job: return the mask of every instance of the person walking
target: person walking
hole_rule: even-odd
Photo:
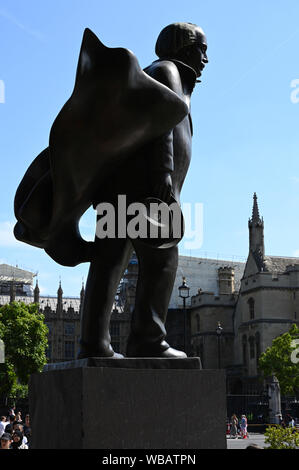
[[[279,423],[278,423],[281,427],[283,420],[282,415],[280,414],[276,415],[278,416]]]
[[[285,421],[286,427],[289,427],[289,423],[291,422],[292,418],[290,414],[286,414],[285,417]]]
[[[12,406],[9,410],[8,414],[10,415],[8,416],[15,416],[15,411],[16,407],[14,406]]]
[[[241,437],[244,439],[248,437],[247,434],[247,420],[246,415],[243,414],[241,418],[240,426],[241,430]]]
[[[294,433],[295,431],[295,421],[293,417],[291,415],[290,417],[290,421],[289,419],[288,427],[292,429]]]
[[[25,423],[23,427],[24,433],[24,437],[26,437],[28,441],[27,440],[27,444],[30,448],[31,429],[30,424],[30,416],[31,415],[27,414],[25,416]]]
[[[8,419],[7,420],[6,425],[5,432],[9,432],[8,428],[9,430],[10,428],[7,427],[10,426],[11,426],[11,429],[12,429],[14,421],[15,421],[15,415],[9,415]]]
[[[238,426],[238,419],[236,415],[237,414],[233,414],[231,418],[230,436],[230,437],[237,438]]]
[[[15,416],[15,422],[22,423],[21,411],[18,411]]]
[[[8,423],[6,422],[6,418],[5,416],[1,416],[0,423],[0,439],[3,434],[4,434],[6,426]]]

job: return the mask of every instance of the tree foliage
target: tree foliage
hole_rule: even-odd
[[[278,425],[276,425],[267,428],[265,432],[265,444],[271,444],[265,448],[269,449],[299,449],[299,432],[290,427],[284,428]]]
[[[267,377],[275,375],[279,381],[282,395],[292,395],[299,392],[299,362],[292,361],[292,353],[297,348],[293,344],[295,340],[299,338],[299,328],[294,324],[289,331],[279,336],[273,340],[272,344],[261,356],[259,360],[259,367],[264,376]]]
[[[22,302],[14,302],[0,308],[0,339],[4,340],[5,350],[5,363],[0,365],[0,394],[6,396],[25,396],[30,375],[33,373],[41,371],[46,362],[46,357],[45,352],[48,342],[47,337],[48,333],[48,329],[44,322],[44,315],[39,313],[37,304],[31,304],[27,305]]]

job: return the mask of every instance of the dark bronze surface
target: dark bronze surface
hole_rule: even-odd
[[[87,28],[84,33],[78,64],[74,91],[54,121],[50,134],[49,146],[31,164],[19,186],[15,198],[15,213],[17,221],[14,232],[17,239],[43,249],[58,263],[72,267],[83,262],[91,262],[87,283],[81,323],[81,349],[78,358],[97,357],[113,357],[115,354],[110,345],[109,323],[116,290],[134,248],[138,258],[139,270],[135,307],[132,317],[132,326],[127,348],[127,357],[186,357],[185,353],[172,349],[166,342],[165,320],[174,283],[178,260],[177,242],[160,246],[131,238],[95,238],[95,242],[87,242],[81,238],[78,226],[80,218],[92,203],[95,208],[99,202],[109,202],[117,209],[118,195],[125,194],[129,203],[157,197],[168,205],[173,200],[180,204],[180,193],[189,165],[191,156],[192,124],[190,113],[190,100],[195,84],[207,61],[205,35],[199,27],[186,23],[177,23],[164,28],[158,39],[156,49],[159,58],[143,71],[133,53],[124,48],[108,48]]]
[[[179,122],[189,112],[186,104],[174,93],[151,78],[142,71],[134,54],[125,48],[106,48],[90,30],[85,29],[78,64],[74,91],[56,118],[51,129],[49,147],[36,158],[27,171],[17,191],[15,199],[15,214],[18,221],[14,232],[17,239],[45,249],[54,260],[63,265],[74,266],[82,262],[91,261],[91,246],[81,238],[78,227],[78,223],[82,215],[92,203],[99,190],[111,175],[116,167],[126,163],[134,151],[166,132]]]

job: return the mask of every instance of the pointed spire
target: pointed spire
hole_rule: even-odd
[[[253,203],[252,217],[252,221],[259,221],[260,219],[258,206],[256,193],[254,193],[253,198],[254,202]]]
[[[84,281],[82,278],[82,286],[80,294],[80,304],[79,311],[81,317],[82,313],[84,302],[85,292]]]
[[[259,210],[257,200],[257,196],[255,192],[254,193],[253,197],[253,201],[252,216],[250,220],[249,218],[249,223],[252,224],[263,224],[263,218],[261,218],[259,214]]]
[[[260,217],[258,205],[257,200],[257,196],[255,192],[254,191],[253,200],[252,216],[253,217],[249,218],[249,226],[256,225],[263,225],[263,216],[262,218]]]
[[[80,297],[82,300],[82,296],[84,299],[85,291],[84,281],[82,278],[82,287],[80,293]]]
[[[249,234],[249,248],[251,252],[256,253],[260,260],[261,265],[263,258],[265,254],[264,243],[264,223],[263,218],[260,217],[256,193],[254,193],[253,198],[253,202],[252,217],[248,220]]]
[[[60,277],[59,283],[59,287],[57,291],[57,306],[56,308],[57,312],[62,314],[63,306],[62,300],[63,298],[63,291],[61,285],[61,279]]]
[[[61,285],[61,279],[60,277],[59,283],[59,287],[57,291],[58,297],[62,296],[60,297],[62,298],[63,291]]]
[[[40,290],[38,284],[38,279],[36,279],[36,285],[34,291],[34,303],[39,303],[39,298]]]

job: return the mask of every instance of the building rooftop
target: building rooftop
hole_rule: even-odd
[[[45,296],[40,296],[39,304],[40,306],[40,310],[44,310],[48,306],[51,310],[55,311],[57,307],[57,297]],[[74,308],[74,311],[79,313],[80,305],[80,298],[63,298],[62,303],[64,310],[68,310],[69,306],[70,307]],[[29,304],[34,302],[34,296],[16,296],[15,300],[24,302],[25,304]],[[0,305],[10,304],[10,295],[0,295]]]
[[[285,272],[286,268],[288,265],[299,264],[299,258],[293,257],[289,257],[269,256],[264,256],[264,264],[266,268],[267,271],[272,272]]]
[[[178,292],[178,288],[182,282],[182,277],[185,277],[190,290],[190,298],[187,302],[188,306],[191,302],[191,297],[198,294],[198,289],[201,289],[206,292],[212,292],[217,296],[219,292],[218,278],[219,280],[218,270],[219,268],[230,267],[234,269],[234,282],[235,290],[238,291],[240,287],[240,282],[244,272],[245,264],[244,262],[219,259],[203,258],[179,255],[178,266],[174,286],[169,305],[169,308],[177,308],[181,306],[182,301],[179,297]]]
[[[39,296],[39,306],[41,311],[45,310],[46,307],[49,307],[52,311],[56,311],[57,307],[57,303],[58,301],[57,297],[51,296]],[[69,308],[73,308],[75,313],[79,314],[80,310],[80,301],[81,301],[79,297],[63,297],[62,302],[63,310],[67,311]],[[34,302],[34,296],[16,296],[14,300],[24,302],[25,304],[29,304]],[[10,295],[0,295],[0,306],[2,306],[10,303]],[[115,303],[113,306],[113,312],[123,314],[123,309]]]
[[[17,266],[13,266],[6,264],[0,264],[0,281],[12,281],[19,282],[27,284],[32,284],[33,280],[33,279],[36,275],[36,273],[22,269]]]

